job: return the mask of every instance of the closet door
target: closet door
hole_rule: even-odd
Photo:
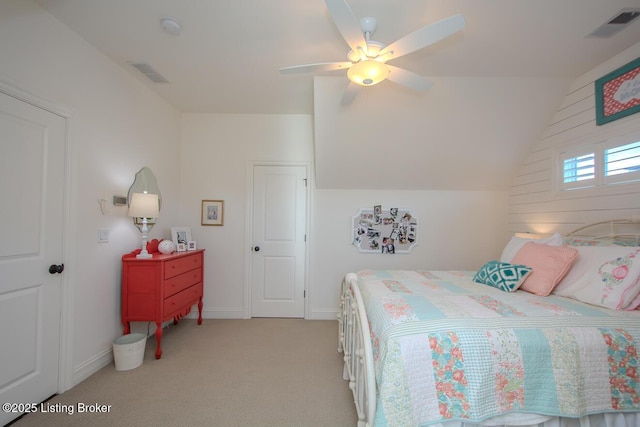
[[[303,318],[305,313],[306,242],[307,194],[307,166],[271,166],[255,165],[253,171],[253,184],[252,261],[251,317],[290,317]]]
[[[61,294],[63,262],[62,257],[66,120],[62,117],[0,92],[0,201],[0,325],[0,341],[2,348],[0,352],[0,402],[17,404],[0,410],[1,426],[31,409],[20,404],[41,402],[57,392],[58,384]]]

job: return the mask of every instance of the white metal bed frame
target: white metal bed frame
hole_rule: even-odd
[[[583,237],[588,237],[595,240],[602,239],[619,239],[624,240],[628,243],[634,243],[636,244],[631,246],[640,246],[640,233],[636,232],[631,232],[628,230],[635,228],[637,231],[638,225],[640,222],[640,215],[629,219],[620,219],[604,221],[593,223],[577,228],[566,235],[566,237],[576,238]],[[604,226],[608,226],[608,233],[602,234],[579,234],[585,230],[592,229],[598,231],[604,228]]]
[[[338,351],[344,355],[344,365],[343,378],[349,381],[349,386],[353,393],[358,419],[357,427],[371,427],[375,416],[376,404],[376,388],[373,358],[368,321],[360,291],[357,285],[357,275],[349,272],[342,281],[340,311],[338,316],[339,324],[339,334]]]
[[[343,353],[344,365],[343,378],[349,381],[349,387],[352,391],[358,419],[357,427],[373,427],[375,418],[377,395],[372,348],[370,339],[371,335],[362,297],[357,282],[357,275],[349,272],[343,279],[341,286],[341,293],[340,310],[338,315],[339,327],[338,352]],[[576,229],[566,235],[569,237],[588,237],[595,240],[600,239],[633,238],[636,242],[636,246],[640,246],[640,233],[630,233],[626,231],[617,231],[616,227],[630,224],[634,227],[640,226],[640,216],[631,219],[611,220],[589,224]],[[579,234],[590,228],[609,225],[609,234],[599,235]],[[577,420],[578,425],[582,425],[582,421]],[[619,414],[621,418],[627,414]],[[637,417],[633,413],[629,417]]]

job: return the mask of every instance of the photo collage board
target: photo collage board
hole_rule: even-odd
[[[418,229],[417,220],[407,209],[392,208],[383,210],[381,205],[376,205],[372,208],[362,208],[352,219],[352,228],[353,244],[363,253],[380,253],[385,254],[408,253],[417,243],[417,233]]]

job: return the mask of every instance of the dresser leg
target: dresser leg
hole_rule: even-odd
[[[162,354],[161,342],[163,333],[162,326],[162,322],[156,322],[156,329],[155,333],[157,348],[156,347],[155,357],[156,359],[160,359]]]
[[[127,322],[123,322],[123,335],[126,335],[130,333],[130,322],[126,321]]]
[[[198,325],[201,325],[202,323],[202,312],[203,304],[202,297],[199,298],[198,307],[199,316],[198,319]]]

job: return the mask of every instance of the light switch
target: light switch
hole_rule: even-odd
[[[98,232],[98,242],[101,243],[107,243],[109,242],[109,238],[110,230],[108,229],[99,229]]]

